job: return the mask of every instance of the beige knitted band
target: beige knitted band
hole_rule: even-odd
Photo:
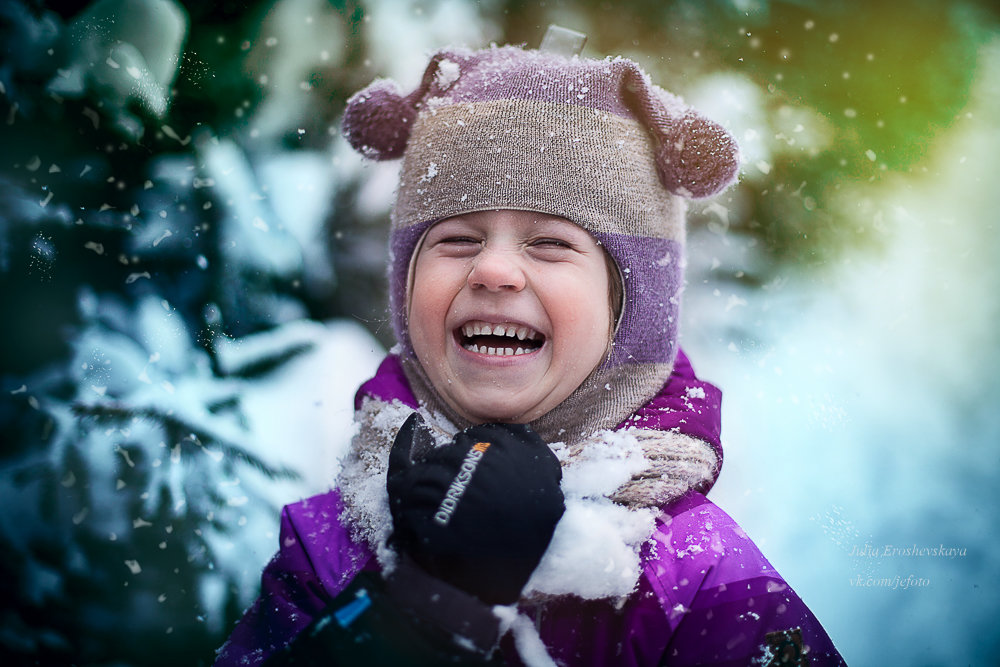
[[[529,425],[546,443],[564,442],[573,445],[588,437],[597,431],[613,429],[624,421],[661,389],[669,377],[674,366],[670,364],[626,364],[613,367],[600,366],[575,390],[563,402]],[[407,378],[416,398],[429,412],[442,415],[460,431],[474,424],[454,411],[437,393],[416,357],[402,357],[401,362]]]
[[[641,123],[587,107],[516,99],[435,107],[432,100],[416,119],[403,163],[393,221],[397,229],[473,211],[497,209],[535,210],[569,219],[593,233],[611,233],[684,240],[684,202],[666,191],[658,179],[651,141]]]

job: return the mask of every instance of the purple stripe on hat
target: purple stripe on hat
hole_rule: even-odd
[[[480,51],[462,60],[462,75],[444,93],[438,92],[441,101],[452,104],[515,99],[560,103],[591,108],[634,119],[636,115],[625,105],[621,89],[624,65],[612,61],[598,62],[592,60],[572,59],[546,52],[526,51],[514,46]]]
[[[406,291],[410,261],[416,246],[425,231],[434,221],[428,221],[410,227],[392,230],[390,235],[389,284],[390,312],[392,324],[396,338],[402,347],[403,356],[413,357],[412,345],[408,334],[407,319],[407,304]]]
[[[624,281],[625,303],[621,323],[614,340],[615,346],[607,366],[640,363],[671,363],[676,355],[681,290],[683,285],[682,244],[676,240],[605,233],[594,233],[595,237],[601,242],[618,264]]]

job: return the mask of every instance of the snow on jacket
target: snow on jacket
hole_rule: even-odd
[[[631,594],[620,598],[588,599],[575,595],[542,596],[522,602],[519,609],[534,631],[508,633],[500,645],[504,658],[515,666],[532,656],[531,637],[540,638],[549,657],[559,665],[840,665],[845,664],[817,619],[731,518],[699,492],[692,491],[656,512],[654,530],[641,546],[640,572]],[[352,537],[356,534],[343,520],[346,511],[340,490],[335,490],[286,506],[282,512],[279,551],[263,571],[261,593],[219,652],[216,665],[257,665],[303,630],[362,570],[379,571],[380,565],[369,545]],[[682,355],[667,388],[639,413],[644,426],[690,433],[719,447],[719,390],[698,380]],[[385,363],[377,376],[359,390],[358,406],[366,394],[406,396],[405,380]],[[693,395],[703,399],[696,408],[686,397]],[[678,391],[678,382],[698,391]]]

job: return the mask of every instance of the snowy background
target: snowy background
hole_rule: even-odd
[[[0,653],[6,663],[125,665],[206,664],[255,593],[259,571],[275,549],[279,505],[326,488],[351,430],[351,396],[391,344],[382,275],[396,165],[364,165],[339,138],[337,122],[347,96],[379,75],[413,86],[433,49],[448,44],[537,43],[551,21],[588,33],[587,56],[622,54],[638,60],[660,82],[732,129],[745,149],[742,183],[717,201],[692,207],[683,344],[700,375],[723,388],[726,462],[712,498],[737,519],[821,619],[851,665],[993,665],[1000,650],[994,577],[1000,573],[996,474],[1000,456],[1000,296],[1000,191],[992,183],[1000,165],[1000,14],[990,1],[892,3],[744,0],[609,3],[431,0],[286,0],[234,3],[158,0],[0,1],[0,393]]]

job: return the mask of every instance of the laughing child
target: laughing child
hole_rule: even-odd
[[[334,490],[284,508],[279,552],[264,571],[261,596],[220,651],[217,665],[296,664],[822,665],[843,663],[819,622],[738,526],[705,496],[721,468],[718,389],[697,379],[677,343],[683,259],[685,200],[715,195],[734,181],[739,166],[737,146],[727,132],[660,88],[633,62],[623,59],[594,60],[512,47],[441,51],[432,58],[416,91],[404,96],[392,81],[377,81],[348,100],[343,132],[353,146],[372,160],[404,158],[392,221],[390,268],[391,310],[398,344],[356,397],[358,429]]]

